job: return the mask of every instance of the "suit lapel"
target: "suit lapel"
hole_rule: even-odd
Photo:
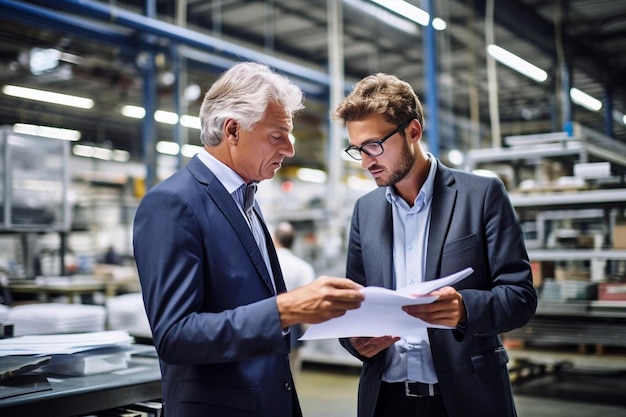
[[[371,262],[367,263],[367,267],[374,270],[368,271],[367,276],[372,277],[368,280],[367,285],[382,286],[386,288],[395,289],[393,261],[393,229],[392,208],[385,197],[385,188],[383,187],[376,190],[374,195],[367,199],[360,202],[359,210],[362,211],[361,218],[361,243],[364,256],[370,257]],[[381,219],[381,222],[368,222],[367,219]],[[370,246],[372,250],[365,249]]]
[[[385,288],[396,289],[396,285],[394,277],[393,258],[393,227],[392,206],[387,202],[386,198],[381,199],[383,204],[381,216],[383,225],[380,238],[382,243],[381,252],[382,257],[379,264],[381,265],[382,269],[381,274],[383,278],[383,285]]]
[[[274,293],[274,288],[271,277],[268,271],[259,248],[249,227],[232,197],[209,169],[197,158],[197,157],[193,157],[190,161],[187,168],[200,184],[206,184],[206,191],[208,196],[222,213],[237,235],[254,265],[257,271],[272,293]],[[267,243],[267,231],[261,216],[259,217],[265,233]],[[255,208],[258,215],[260,211],[257,206]],[[274,268],[273,260],[272,267]]]
[[[437,170],[435,178],[434,191],[431,210],[431,220],[428,241],[428,250],[425,276],[426,280],[432,280],[440,277],[440,265],[443,248],[444,243],[452,216],[455,204],[457,193],[456,189],[453,187],[454,179],[448,168],[444,167],[441,163],[437,163]]]
[[[272,242],[272,238],[267,228],[264,220],[260,210],[255,202],[255,209],[254,209],[258,216],[265,236],[266,245],[268,253],[270,260],[270,264],[272,269],[272,273],[277,294],[287,291],[286,287],[275,248]]]

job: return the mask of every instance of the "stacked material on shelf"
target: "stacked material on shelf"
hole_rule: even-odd
[[[541,294],[541,298],[546,301],[584,300],[595,300],[597,297],[597,284],[589,282],[574,280],[562,281],[546,280],[543,284]]]
[[[15,336],[35,334],[47,334],[70,333],[90,331],[103,331],[105,326],[106,314],[106,310],[103,306],[95,305],[70,304],[60,303],[42,303],[40,304],[30,304],[15,306],[10,308],[8,314],[8,320],[14,324],[14,332]]]
[[[107,318],[108,328],[112,330],[127,330],[131,335],[148,338],[152,338],[152,334],[144,307],[142,294],[137,292],[125,294],[109,298],[106,301]]]
[[[45,373],[76,376],[81,375],[88,375],[112,371],[127,368],[131,355],[134,339],[123,331],[103,331],[83,333],[46,335],[30,335],[14,337],[0,340],[0,357],[16,356],[25,357],[25,355],[36,357],[43,355],[50,358],[49,362],[41,367],[36,371]]]

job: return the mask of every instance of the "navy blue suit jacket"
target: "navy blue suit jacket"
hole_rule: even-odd
[[[271,279],[252,233],[234,200],[214,175],[198,158],[194,156],[187,166],[149,191],[141,201],[134,221],[134,252],[142,288],[143,297],[162,371],[164,409],[168,417],[218,416],[225,417],[259,416],[272,417],[300,416],[301,412],[288,363],[289,337],[283,334]],[[286,291],[270,235],[265,229],[276,286],[279,293]]]
[[[462,329],[429,329],[433,358],[442,394],[449,417],[511,417],[516,415],[507,369],[508,356],[501,343],[500,334],[525,325],[535,313],[537,300],[528,259],[519,222],[501,181],[447,168],[438,161],[435,180],[425,274],[427,280],[436,279],[472,266],[474,273],[454,286],[462,295],[467,310],[467,323]],[[394,288],[393,275],[393,233],[391,205],[386,201],[384,188],[379,188],[359,199],[354,207],[349,244],[346,276],[362,284]],[[364,362],[359,389],[358,417],[373,417],[384,366],[386,350],[369,359],[359,355],[346,338],[341,345]]]

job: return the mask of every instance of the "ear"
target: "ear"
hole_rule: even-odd
[[[234,119],[227,119],[224,124],[224,134],[228,143],[232,145],[236,145],[238,141],[239,136],[238,135],[239,123]]]
[[[421,125],[417,119],[413,119],[409,124],[408,129],[409,127],[409,141],[417,143],[422,138],[423,130]]]

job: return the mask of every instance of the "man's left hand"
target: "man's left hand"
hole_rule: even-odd
[[[402,306],[403,310],[412,316],[432,324],[454,327],[460,324],[465,323],[466,319],[466,313],[463,299],[460,293],[450,286],[447,286],[432,292],[427,296],[437,296],[437,300],[429,304],[412,305]]]

